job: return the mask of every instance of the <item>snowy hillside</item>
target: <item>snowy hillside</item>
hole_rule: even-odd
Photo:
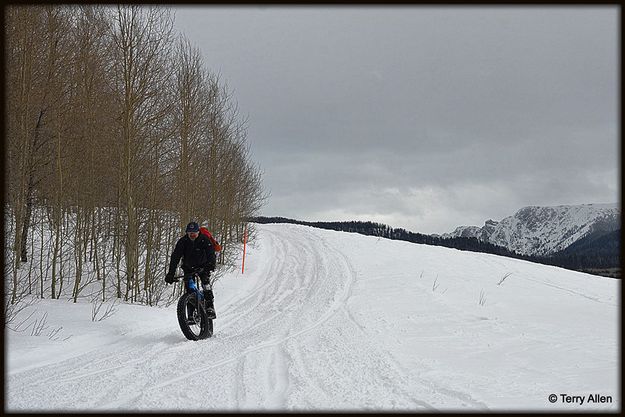
[[[619,372],[620,281],[498,256],[293,225],[258,225],[258,240],[248,250],[245,274],[236,271],[223,277],[215,286],[217,315],[214,338],[197,342],[185,340],[177,324],[175,308],[117,304],[114,316],[92,323],[89,301],[74,304],[65,300],[43,300],[21,313],[23,318],[40,319],[45,313],[48,331],[31,337],[31,327],[20,333],[7,331],[5,408],[11,411],[44,410],[60,411],[73,410],[104,411],[131,410],[161,411],[314,410],[361,411],[365,410],[442,411],[526,410],[565,411],[620,410]],[[564,395],[584,397],[584,404],[567,402]]]
[[[617,230],[620,225],[620,210],[616,204],[586,204],[588,205],[544,207],[532,206],[522,208],[513,215],[505,218],[499,222],[488,220],[483,227],[471,226],[460,226],[451,233],[443,234],[442,238],[459,237],[474,237],[493,244],[505,247],[520,254],[529,255],[549,255],[564,249],[597,229],[608,231]]]

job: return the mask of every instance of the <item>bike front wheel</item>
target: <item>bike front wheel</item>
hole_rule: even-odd
[[[207,313],[201,301],[199,303],[196,294],[191,293],[182,295],[178,301],[177,312],[178,321],[181,329],[186,338],[190,340],[198,340],[207,338],[212,336],[213,332],[213,326],[212,319],[207,318]]]

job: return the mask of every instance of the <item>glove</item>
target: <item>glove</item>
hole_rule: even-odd
[[[172,284],[174,281],[174,274],[173,272],[169,272],[166,274],[165,281],[168,284]]]

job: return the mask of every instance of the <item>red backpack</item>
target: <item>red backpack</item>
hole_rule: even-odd
[[[204,227],[200,227],[200,233],[204,234],[211,242],[216,252],[218,252],[222,250],[222,248],[209,231]]]

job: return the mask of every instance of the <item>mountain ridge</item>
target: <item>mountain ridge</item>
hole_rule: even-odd
[[[620,208],[615,204],[597,204],[542,206],[527,206],[520,209],[513,215],[506,217],[500,221],[487,220],[483,227],[473,226],[458,226],[453,232],[440,235],[443,239],[447,239],[461,236],[475,238],[482,241],[505,247],[509,250],[522,255],[541,256],[549,256],[565,249],[577,241],[596,231],[610,232],[620,229]]]

